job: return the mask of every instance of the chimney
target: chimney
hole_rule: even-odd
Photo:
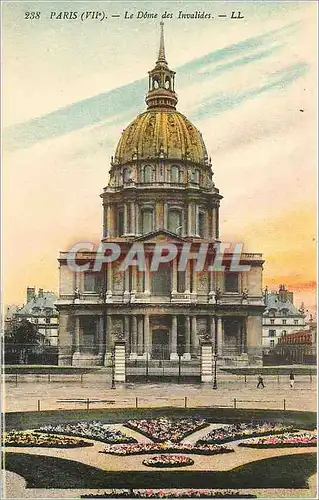
[[[43,289],[41,288],[39,288],[38,292],[38,296],[39,298],[43,298]]]
[[[27,287],[27,303],[31,301],[35,296],[35,287]]]
[[[291,302],[292,304],[293,302],[293,292],[291,291],[287,291],[287,300]]]
[[[286,302],[287,300],[287,291],[285,287],[285,285],[280,285],[279,292],[279,301],[282,302]]]

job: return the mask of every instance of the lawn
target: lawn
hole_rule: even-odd
[[[108,472],[73,461],[53,457],[7,452],[5,458],[5,466],[7,470],[14,472],[25,478],[28,488],[82,489],[93,488],[221,488],[229,489],[258,488],[307,488],[307,479],[317,471],[317,458],[315,453],[287,455],[260,460],[235,468],[229,471],[159,471],[138,471]]]
[[[190,417],[199,419],[204,418],[211,422],[222,423],[251,422],[251,420],[279,422],[283,424],[292,424],[301,429],[314,429],[318,420],[315,412],[292,411],[262,410],[222,408],[164,408],[140,408],[136,409],[132,408],[124,409],[110,408],[102,410],[100,409],[93,409],[89,411],[79,410],[46,411],[36,412],[10,412],[5,415],[6,431],[13,429],[33,429],[40,426],[48,424],[52,425],[64,422],[73,422],[98,420],[108,424],[117,423],[121,423],[126,420],[135,419],[154,419],[162,417],[173,418],[179,418]]]

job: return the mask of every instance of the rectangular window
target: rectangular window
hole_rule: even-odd
[[[294,320],[294,324],[297,325],[298,325],[298,320]]]
[[[276,330],[269,330],[269,337],[272,337],[276,336]]]
[[[51,318],[45,318],[45,320],[46,324],[50,324],[51,320]]]
[[[283,325],[286,325],[287,321],[286,319],[283,319],[282,322]]]
[[[275,320],[274,319],[270,319],[270,324],[273,325],[274,325]]]
[[[205,237],[205,215],[203,212],[199,212],[198,219],[198,235],[201,237]]]
[[[169,296],[171,292],[171,269],[167,264],[166,266],[162,264],[157,271],[151,273],[151,294],[157,296]]]
[[[275,341],[274,340],[270,340],[270,347],[274,347]]]
[[[84,274],[84,292],[86,292],[99,293],[101,289],[102,283],[101,277],[100,273],[88,272]]]
[[[186,272],[184,271],[177,271],[177,290],[180,294],[181,293],[185,292],[186,280]]]
[[[224,286],[225,292],[229,292],[238,293],[239,289],[239,278],[238,273],[230,272],[225,272],[224,277]]]

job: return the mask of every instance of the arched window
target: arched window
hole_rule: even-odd
[[[146,165],[144,168],[143,175],[143,179],[144,183],[151,183],[152,181],[152,167],[150,165]]]
[[[201,237],[205,237],[205,215],[203,212],[199,212],[198,217],[198,235]]]
[[[193,173],[193,182],[197,184],[199,184],[200,180],[200,171],[197,169],[195,169]]]
[[[142,222],[142,234],[145,234],[150,232],[153,231],[154,227],[153,220],[154,219],[153,214],[153,209],[149,208],[146,208],[142,210],[142,218],[141,216]]]
[[[117,232],[118,236],[121,236],[124,232],[124,211],[121,207],[117,212]]]
[[[181,211],[177,209],[171,209],[170,211],[169,209],[168,220],[168,230],[172,232],[173,233],[180,234],[181,232]]]
[[[130,177],[130,173],[131,173],[129,168],[124,168],[123,171],[123,182],[126,183],[129,181]]]
[[[170,171],[170,182],[173,183],[178,183],[180,179],[179,178],[180,173],[179,171],[179,167],[175,165],[172,165]]]
[[[153,90],[155,90],[159,88],[159,85],[158,78],[153,78],[153,83],[152,81],[153,85]]]
[[[165,88],[169,90],[171,89],[171,82],[169,77],[166,77],[165,82]]]

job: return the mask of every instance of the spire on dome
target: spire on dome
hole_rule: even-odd
[[[165,51],[164,34],[164,23],[162,20],[160,24],[161,29],[160,36],[160,43],[158,57],[157,63],[163,63],[167,64],[167,63],[165,55]]]

